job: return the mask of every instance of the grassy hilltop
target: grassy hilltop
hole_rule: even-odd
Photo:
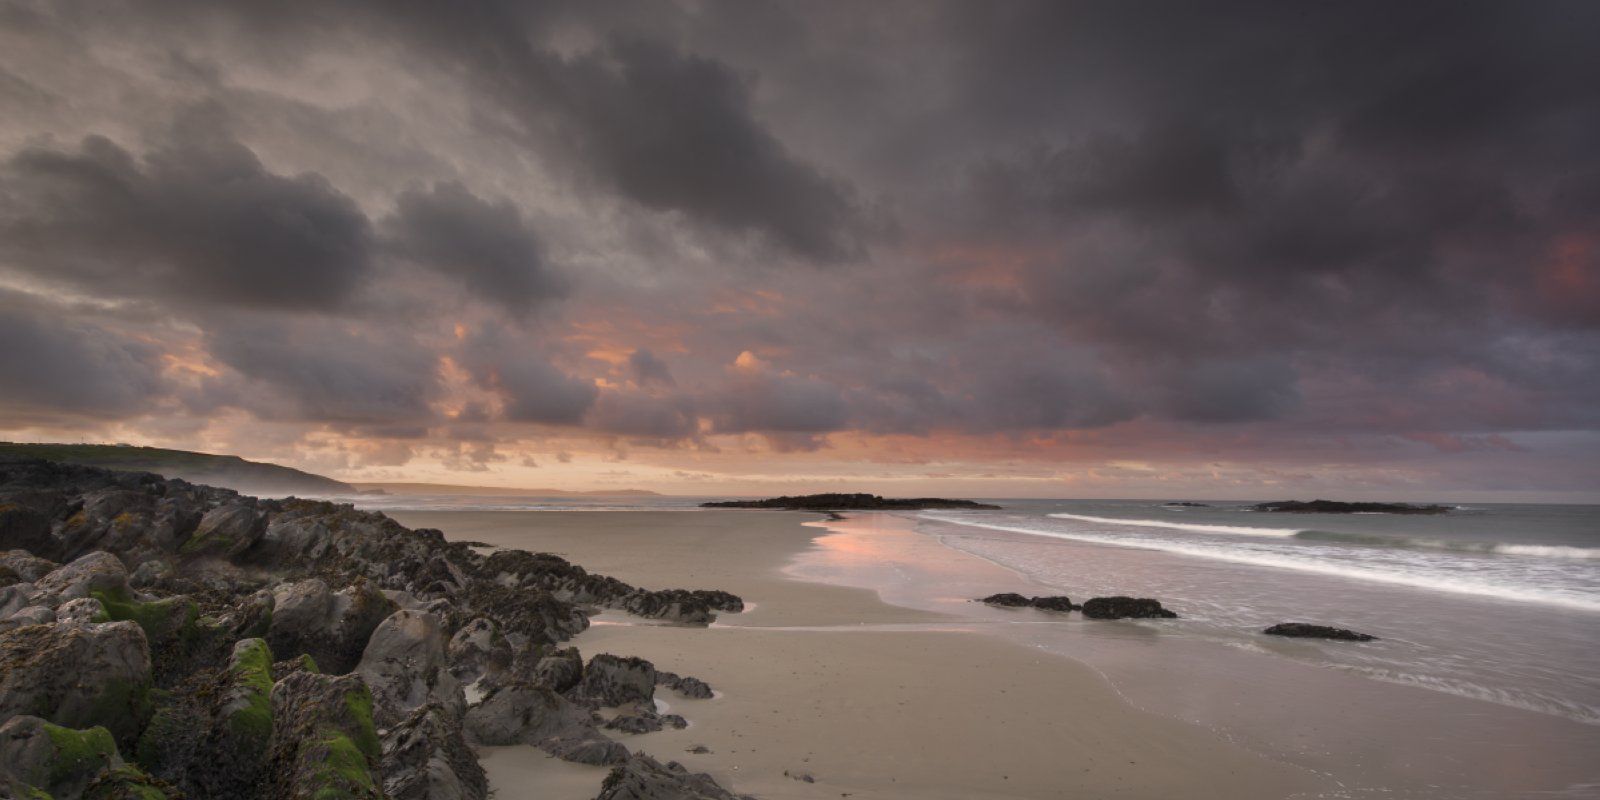
[[[224,487],[260,496],[355,494],[356,489],[348,484],[322,476],[275,464],[249,461],[232,455],[216,455],[189,451],[120,445],[33,443],[0,443],[0,458],[37,458],[52,461],[94,466],[117,470],[150,472],[195,483]]]

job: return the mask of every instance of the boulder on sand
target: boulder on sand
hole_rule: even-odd
[[[1297,638],[1312,638],[1364,642],[1376,640],[1375,636],[1340,628],[1306,623],[1289,622],[1277,624],[1264,630],[1265,634],[1270,635]]]
[[[1177,618],[1177,614],[1163,608],[1160,602],[1154,599],[1114,596],[1090,599],[1082,605],[1081,610],[1086,617],[1097,619],[1147,618]]]

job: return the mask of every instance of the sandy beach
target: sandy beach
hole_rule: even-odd
[[[709,773],[736,791],[771,798],[1034,798],[1061,797],[1154,798],[1279,798],[1318,793],[1327,780],[1250,752],[1199,727],[1136,710],[1100,675],[1082,664],[983,634],[957,617],[889,605],[873,591],[801,580],[783,571],[822,531],[801,524],[816,517],[784,512],[394,512],[406,526],[442,528],[448,537],[561,554],[592,570],[647,587],[721,588],[741,595],[754,608],[707,628],[639,624],[622,616],[605,615],[572,642],[588,656],[603,652],[643,656],[662,668],[704,679],[719,691],[712,700],[687,700],[663,691],[660,697],[691,722],[689,729],[622,737],[629,747]],[[484,753],[491,784],[500,798],[592,798],[606,770],[561,763],[532,748],[513,747]],[[685,752],[700,744],[710,753]]]

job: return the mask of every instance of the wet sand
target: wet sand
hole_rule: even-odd
[[[1317,795],[1329,787],[1329,780],[1247,751],[1197,726],[1139,711],[1126,703],[1098,673],[1075,661],[984,634],[957,616],[888,605],[874,591],[801,580],[783,570],[824,531],[800,524],[816,517],[784,512],[391,512],[403,525],[442,528],[448,537],[561,554],[592,570],[647,587],[719,588],[738,593],[755,607],[709,628],[633,624],[626,616],[606,615],[573,642],[588,656],[602,652],[641,656],[668,670],[703,678],[720,692],[711,700],[686,700],[663,690],[660,697],[692,723],[689,729],[620,737],[629,747],[709,773],[735,791],[770,798],[1279,798]],[[498,799],[593,797],[606,770],[553,761],[532,748],[493,748],[484,760]],[[684,752],[697,744],[711,749],[706,755]]]

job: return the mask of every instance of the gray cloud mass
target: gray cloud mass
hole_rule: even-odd
[[[1249,431],[1301,441],[1400,436],[1450,454],[1515,452],[1517,435],[1600,430],[1600,5],[1588,2],[1230,3],[925,2],[851,3],[50,3],[10,0],[0,18],[0,363],[0,408],[15,421],[79,415],[113,419],[229,411],[400,440],[469,429],[486,442],[468,462],[489,464],[495,438],[546,427],[673,448],[724,435],[764,435],[777,450],[814,450],[835,434],[1020,436],[1150,425],[1200,438]],[[116,324],[83,310],[113,308]]]

